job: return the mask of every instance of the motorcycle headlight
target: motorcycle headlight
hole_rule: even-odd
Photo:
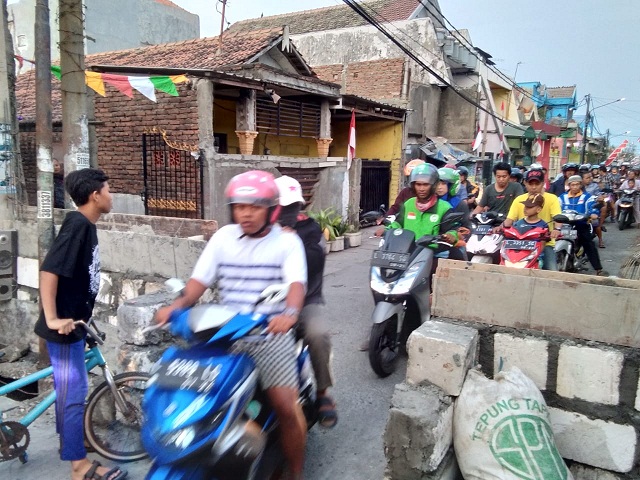
[[[212,419],[208,418],[190,426],[168,433],[161,439],[161,443],[167,447],[175,448],[179,450],[183,450],[187,448],[197,440],[198,441],[209,434],[221,425],[229,408],[226,407],[219,410]]]
[[[409,291],[418,274],[424,266],[425,262],[417,262],[410,266],[404,273],[398,281],[393,287],[391,294],[397,295],[400,294],[405,294],[409,293]]]
[[[380,267],[372,267],[371,270],[370,288],[374,291],[381,294],[386,295],[390,294],[393,287],[393,283],[388,283],[383,280],[381,271]]]

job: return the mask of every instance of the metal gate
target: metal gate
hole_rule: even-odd
[[[191,147],[187,145],[174,143],[167,140],[165,132],[143,134],[143,160],[144,190],[142,196],[144,201],[145,215],[151,215],[200,219],[204,218],[203,199],[203,165],[201,153],[197,146]]]
[[[391,176],[390,167],[392,163],[387,161],[367,160],[362,160],[360,204],[360,209],[365,212],[378,209],[381,204],[385,204],[389,208],[389,188]]]

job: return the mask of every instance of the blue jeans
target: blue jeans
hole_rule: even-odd
[[[66,461],[75,461],[85,459],[87,454],[84,444],[84,436],[83,421],[86,397],[88,392],[88,379],[86,370],[84,353],[85,349],[85,340],[69,344],[63,344],[46,341],[53,369],[54,386],[56,393],[55,409],[56,413],[56,430],[60,438],[60,459]]]
[[[542,269],[545,270],[556,271],[558,270],[555,251],[553,246],[548,245],[544,247],[543,258],[543,264]]]

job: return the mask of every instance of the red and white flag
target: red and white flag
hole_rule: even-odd
[[[355,111],[352,110],[351,123],[350,121],[349,135],[347,157],[347,169],[349,170],[353,159],[355,158],[356,146],[356,134],[355,115]]]
[[[638,137],[637,141],[640,143],[640,137]]]

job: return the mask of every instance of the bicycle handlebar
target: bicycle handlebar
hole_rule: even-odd
[[[81,325],[92,338],[94,340],[100,345],[104,345],[104,341],[99,337],[97,333],[93,331],[90,327],[85,321],[80,320],[73,323],[76,325]]]

